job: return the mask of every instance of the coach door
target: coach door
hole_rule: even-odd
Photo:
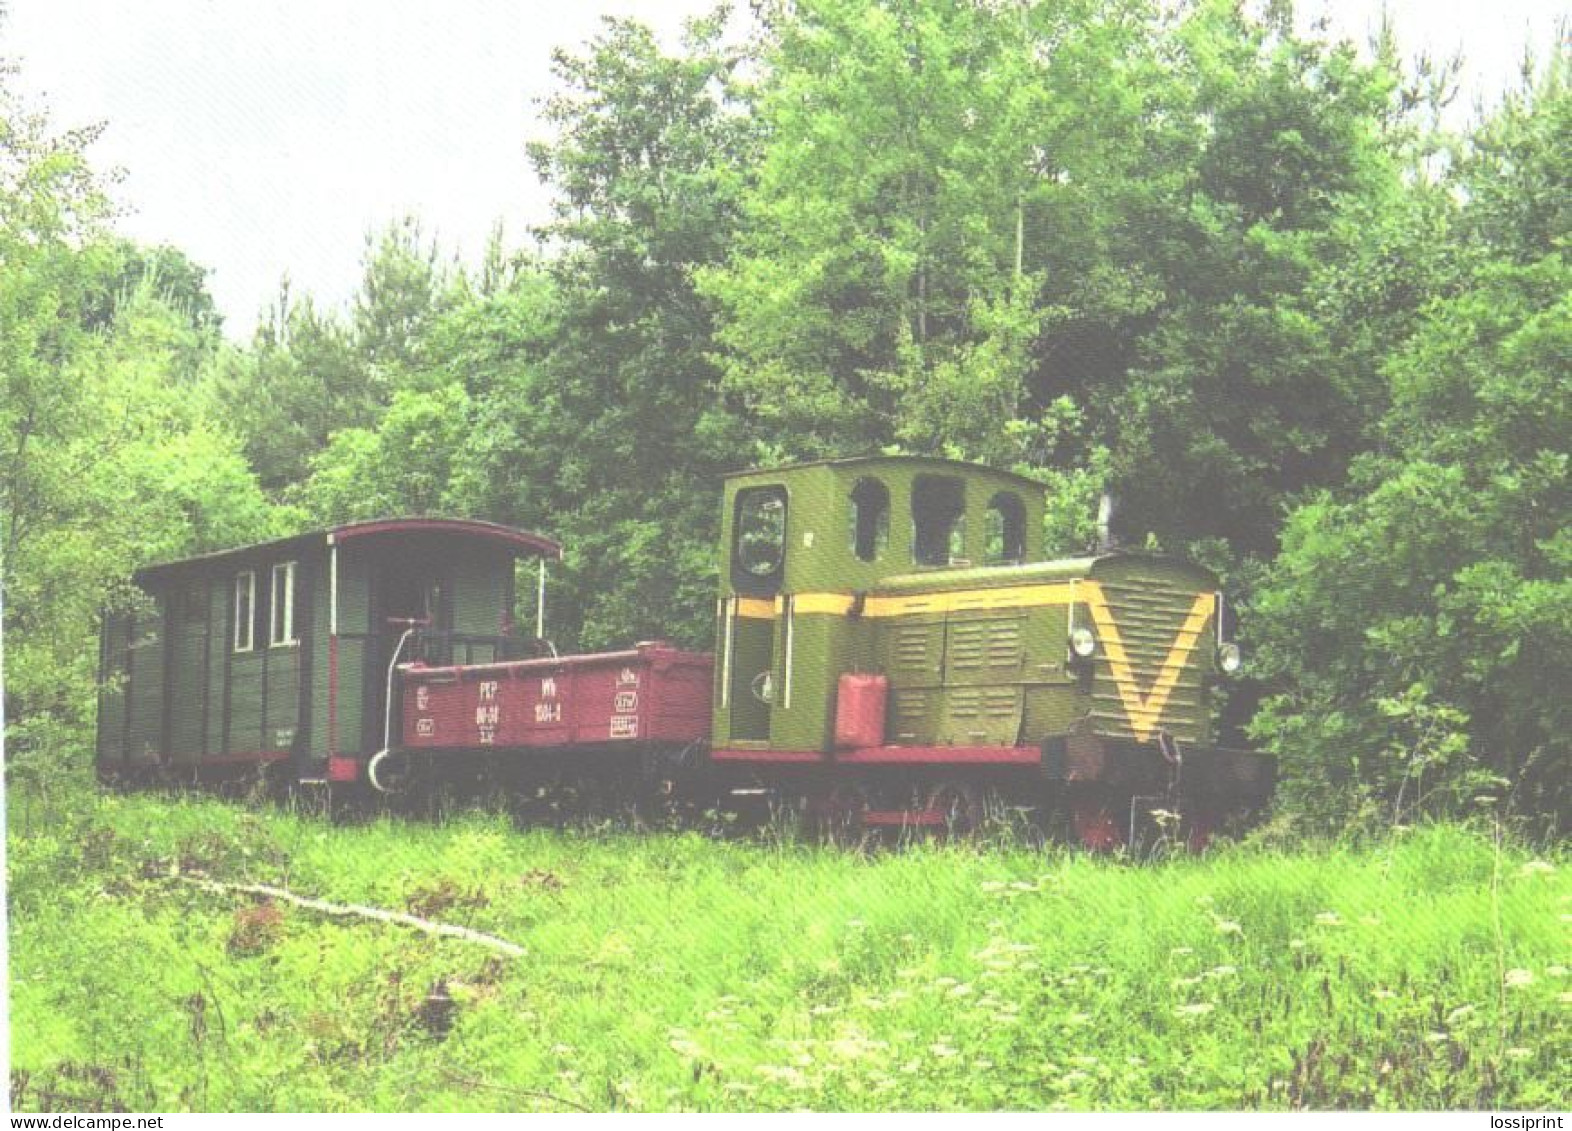
[[[166,654],[164,702],[167,719],[162,753],[166,759],[179,763],[198,763],[205,753],[209,708],[207,684],[211,659],[210,625],[211,603],[206,577],[193,580],[181,580],[172,587],[166,608]]]
[[[367,667],[364,724],[368,751],[381,748],[387,726],[388,670],[396,655],[399,665],[419,659],[434,666],[451,663],[452,587],[447,574],[419,554],[389,555],[374,571],[372,589],[373,636],[369,653],[373,661]],[[413,626],[417,631],[405,638],[405,632]]]
[[[775,608],[785,571],[787,496],[784,486],[770,486],[739,491],[736,500],[731,582],[735,594],[727,604],[723,643],[730,739],[741,741],[768,741],[770,734],[771,709],[779,693],[779,676],[774,670],[776,626]]]

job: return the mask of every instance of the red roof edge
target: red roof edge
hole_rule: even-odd
[[[561,544],[544,536],[493,523],[476,520],[425,518],[407,518],[354,523],[336,527],[330,532],[337,541],[345,541],[373,535],[425,532],[462,535],[484,539],[551,560],[562,560]]]

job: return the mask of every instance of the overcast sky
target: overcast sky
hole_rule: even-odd
[[[146,243],[171,243],[211,270],[210,285],[232,338],[245,339],[283,276],[329,305],[345,303],[354,289],[366,230],[412,212],[450,249],[473,261],[498,217],[516,242],[546,216],[546,196],[527,164],[523,143],[542,134],[535,103],[550,89],[549,50],[585,41],[602,15],[637,15],[674,43],[683,18],[713,9],[714,0],[513,0],[386,0],[378,4],[341,0],[11,0],[0,28],[0,54],[21,65],[18,88],[60,128],[102,121],[108,126],[91,153],[97,167],[125,170],[117,195],[127,210],[120,230]],[[1544,57],[1570,0],[1390,0],[1405,52],[1466,53],[1470,102],[1514,84],[1526,45]],[[1335,32],[1363,43],[1379,21],[1381,6],[1368,0],[1301,0],[1302,17],[1328,14]]]

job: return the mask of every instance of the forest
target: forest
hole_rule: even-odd
[[[5,751],[13,788],[90,771],[100,615],[138,601],[128,577],[140,565],[363,517],[428,513],[501,521],[561,538],[567,558],[552,580],[553,636],[564,650],[659,636],[707,648],[712,631],[719,476],[739,468],[839,455],[904,451],[983,461],[1044,483],[1050,545],[1068,556],[1089,547],[1101,493],[1116,496],[1122,544],[1190,556],[1219,572],[1239,602],[1248,670],[1224,710],[1228,733],[1279,758],[1278,818],[1307,834],[1402,826],[1434,817],[1505,819],[1536,835],[1565,833],[1572,810],[1572,265],[1572,98],[1565,35],[1528,61],[1509,92],[1455,126],[1456,66],[1406,56],[1398,28],[1363,46],[1297,29],[1287,2],[1081,0],[1021,5],[945,0],[763,0],[740,38],[720,10],[669,46],[636,20],[607,20],[593,40],[556,51],[546,137],[521,139],[555,204],[538,231],[496,234],[477,262],[461,262],[412,216],[370,230],[353,304],[334,310],[282,281],[250,342],[228,340],[200,265],[175,246],[141,246],[119,233],[113,173],[94,163],[95,131],[51,123],[0,73],[0,558],[3,564]]]

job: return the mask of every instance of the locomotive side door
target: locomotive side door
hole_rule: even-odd
[[[760,742],[769,740],[772,705],[778,693],[778,678],[773,669],[776,638],[776,599],[784,579],[787,523],[787,491],[782,485],[746,489],[737,493],[732,553],[732,597],[724,627],[727,638],[722,642],[726,703],[730,737],[734,740]]]

